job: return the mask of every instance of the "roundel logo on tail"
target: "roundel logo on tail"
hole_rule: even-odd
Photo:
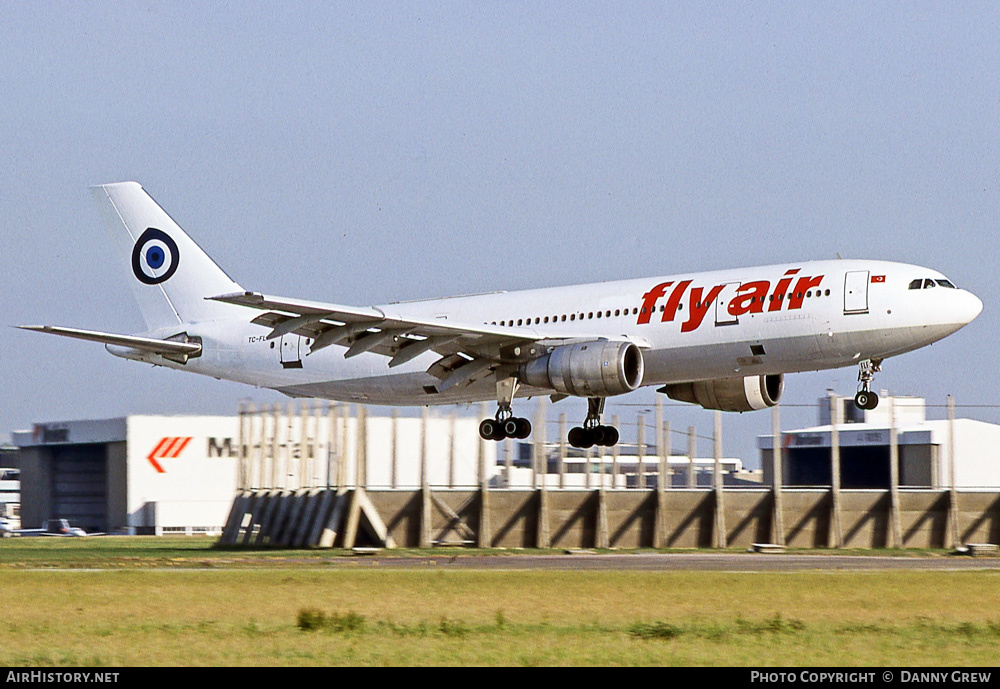
[[[177,269],[179,262],[179,250],[173,239],[164,232],[158,229],[150,227],[146,229],[135,243],[132,253],[132,267],[135,277],[146,285],[153,285],[161,283],[169,279]]]

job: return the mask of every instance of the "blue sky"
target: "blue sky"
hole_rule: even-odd
[[[0,312],[3,325],[46,323],[123,332],[143,329],[118,257],[113,254],[87,186],[128,179],[139,181],[240,284],[267,293],[362,305],[412,298],[574,283],[839,256],[896,260],[934,267],[984,299],[984,313],[971,326],[932,347],[887,362],[874,388],[927,397],[935,405],[953,393],[960,404],[997,405],[994,344],[1000,331],[993,291],[1000,203],[1000,8],[994,3],[411,3],[6,2],[0,10],[0,217],[5,245],[0,255]],[[98,346],[4,328],[0,332],[0,437],[34,422],[140,413],[232,412],[241,398],[268,403],[284,400],[278,394],[113,359]],[[829,388],[853,395],[855,369],[789,376],[785,401],[809,406]],[[726,416],[727,452],[753,456],[753,435],[770,431],[769,414]],[[696,425],[709,436],[711,412],[669,407],[674,426]],[[645,392],[608,402],[624,416],[654,398]],[[782,417],[789,425],[813,422],[815,409],[790,406]],[[567,400],[549,410],[581,417],[584,406]],[[1000,422],[996,408],[976,408],[961,414]]]

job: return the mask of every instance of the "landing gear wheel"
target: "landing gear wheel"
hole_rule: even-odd
[[[501,423],[492,419],[484,419],[479,426],[479,433],[482,439],[487,440],[501,440],[506,437]]]
[[[501,423],[503,436],[507,438],[512,438],[516,437],[519,429],[519,419],[515,417],[510,417]]]
[[[589,430],[594,445],[599,446],[604,446],[606,443],[606,431],[608,427],[601,425],[599,425]]]
[[[525,439],[531,434],[531,424],[527,419],[515,417],[510,417],[502,423],[503,436],[507,438]]]
[[[866,410],[871,410],[877,407],[879,399],[876,393],[868,391],[859,391],[855,397],[855,404],[859,409]]]
[[[620,436],[619,431],[613,426],[605,426],[604,443],[605,447],[613,447],[618,443]]]
[[[574,447],[586,449],[594,445],[592,434],[587,430],[581,427],[575,427],[569,431],[568,438],[569,443]]]
[[[521,418],[517,419],[518,425],[518,430],[514,438],[521,440],[526,439],[531,433],[532,428],[531,423],[526,419]]]

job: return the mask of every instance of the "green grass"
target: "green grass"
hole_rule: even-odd
[[[0,544],[0,586],[5,593],[0,622],[0,666],[242,665],[743,665],[747,666],[832,665],[994,665],[1000,640],[1000,611],[995,605],[1000,576],[997,571],[822,571],[787,573],[536,571],[448,569],[416,560],[413,568],[381,568],[369,558],[362,567],[345,567],[345,554],[326,551],[223,551],[211,549],[211,539],[8,539]]]

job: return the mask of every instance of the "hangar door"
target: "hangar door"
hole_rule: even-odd
[[[51,448],[51,498],[52,512],[48,518],[67,518],[71,525],[80,527],[87,531],[107,531],[107,446],[103,444],[80,444],[76,445],[55,446]]]

